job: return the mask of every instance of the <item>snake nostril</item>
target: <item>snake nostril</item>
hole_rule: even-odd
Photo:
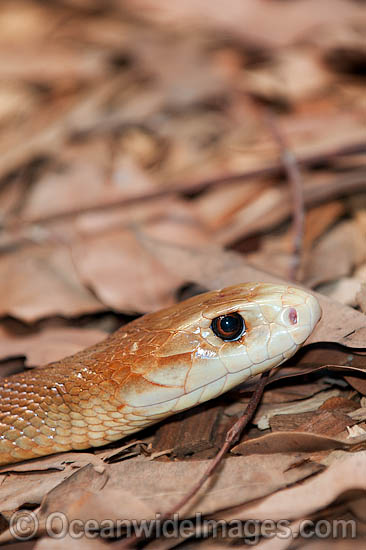
[[[297,317],[297,312],[295,308],[290,308],[288,315],[290,323],[293,325],[297,324],[298,316]]]

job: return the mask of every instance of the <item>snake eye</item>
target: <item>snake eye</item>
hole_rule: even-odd
[[[234,341],[239,339],[246,330],[245,323],[243,317],[237,313],[232,313],[230,314],[224,315],[217,317],[212,320],[211,327],[215,335],[225,341]]]

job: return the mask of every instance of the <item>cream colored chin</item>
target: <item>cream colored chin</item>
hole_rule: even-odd
[[[276,366],[287,359],[282,354],[281,356],[267,360],[261,363],[245,368],[240,371],[232,373],[228,373],[220,378],[207,384],[202,387],[188,393],[177,399],[172,411],[177,412],[195,406],[201,403],[212,399],[228,391],[249,378],[267,370],[274,366]]]

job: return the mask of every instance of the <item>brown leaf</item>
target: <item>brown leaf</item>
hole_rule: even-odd
[[[308,262],[304,280],[308,286],[313,287],[321,283],[344,276],[352,272],[355,266],[365,260],[366,253],[365,236],[352,221],[347,221],[337,225],[330,231],[323,236],[311,251],[311,261]],[[323,261],[325,257],[328,261]]]
[[[22,211],[22,219],[26,221],[40,221],[44,218],[50,218],[66,214],[71,211],[86,210],[97,207],[101,208],[108,205],[113,205],[131,196],[144,195],[155,188],[154,181],[131,159],[122,155],[113,160],[107,141],[85,141],[77,146],[67,148],[59,154],[58,163],[44,172],[32,189],[25,206]]]
[[[359,291],[356,296],[356,300],[359,305],[362,312],[366,314],[366,283],[362,283]]]
[[[226,33],[240,36],[254,43],[260,41],[270,47],[286,46],[299,36],[312,35],[313,29],[317,27],[317,33],[323,26],[329,33],[329,26],[335,25],[341,21],[362,18],[362,9],[358,6],[353,6],[351,10],[347,3],[340,0],[324,1],[320,7],[316,0],[311,0],[303,3],[286,6],[286,18],[281,5],[273,4],[266,5],[266,17],[263,17],[263,8],[261,3],[250,1],[243,3],[237,0],[231,0],[224,5],[219,1],[211,2],[209,11],[204,0],[181,3],[172,3],[167,0],[130,0],[128,4],[131,10],[139,13],[143,12],[146,19],[157,22],[161,25],[195,26],[199,24],[203,29],[207,27],[215,31],[220,30]]]
[[[366,442],[366,436],[358,438],[355,441],[347,442],[322,435],[304,432],[291,432],[278,431],[280,432],[270,433],[258,438],[245,441],[235,446],[232,450],[233,453],[247,456],[253,454],[287,453],[296,452],[310,452],[341,449],[350,450],[357,445]]]
[[[279,455],[261,455],[255,462],[249,457],[230,457],[225,460],[222,467],[199,492],[192,502],[182,509],[182,517],[188,513],[193,514],[195,510],[205,514],[230,506],[249,501],[272,492],[307,476],[319,469],[315,464],[302,465],[294,467],[298,462],[297,456]],[[110,466],[108,486],[118,487],[135,495],[156,512],[166,512],[179,501],[191,486],[192,481],[199,479],[208,466],[209,461],[147,462],[140,459],[131,460]]]
[[[277,52],[274,61],[270,66],[266,65],[263,67],[259,66],[248,70],[248,84],[251,91],[260,97],[271,100],[275,97],[279,101],[298,102],[317,93],[329,83],[330,75],[324,69],[319,62],[315,53],[312,48],[307,49],[303,48],[288,48],[284,51]]]
[[[24,43],[19,46],[21,47],[3,48],[0,66],[0,71],[4,79],[45,82],[45,84],[55,79],[66,78],[75,78],[90,79],[95,78],[101,75],[105,72],[105,61],[102,55],[96,55],[89,52],[80,50],[77,55],[72,55],[73,52],[68,48],[62,48],[51,43],[46,50],[41,43],[32,48],[24,48]]]
[[[77,471],[77,469],[82,468],[91,464],[95,466],[95,470],[101,471],[106,467],[101,459],[94,455],[89,453],[78,453],[74,452],[49,456],[27,462],[2,467],[0,473],[0,512],[15,509],[20,507],[26,502],[30,502],[34,504],[40,504],[43,497],[59,484]]]
[[[171,273],[141,245],[134,233],[126,230],[116,230],[89,240],[75,250],[74,258],[84,283],[93,288],[101,302],[114,309],[118,309],[125,312],[139,312],[143,313],[172,304],[174,300],[174,290],[184,281],[178,276]]]
[[[333,300],[341,303],[355,308],[357,305],[357,295],[361,286],[362,282],[354,277],[340,277],[340,278],[329,283],[322,284],[318,287],[319,292],[327,296]]]
[[[40,366],[66,357],[96,343],[107,336],[103,331],[92,329],[66,327],[64,328],[54,328],[46,329],[42,332],[23,337],[6,336],[0,333],[0,358],[6,358],[24,355],[26,359],[25,365],[30,366]]]
[[[345,208],[343,202],[339,201],[331,201],[309,209],[306,214],[304,240],[304,247],[310,249],[317,238],[321,236],[328,227],[336,223],[337,219],[344,213]]]
[[[345,380],[355,389],[363,395],[366,395],[366,378],[361,378],[354,376],[345,376]],[[366,359],[365,357],[365,361],[366,363]]]
[[[289,519],[307,517],[317,510],[323,509],[332,503],[339,495],[353,489],[365,491],[366,487],[366,451],[361,451],[357,453],[346,453],[338,451],[329,456],[326,460],[330,465],[326,470],[300,484],[277,492],[257,502],[235,510],[235,518],[241,519],[254,518],[261,519],[270,518],[275,521],[282,518]],[[219,516],[225,518],[225,513]]]
[[[298,414],[311,411],[315,411],[327,400],[332,397],[338,397],[341,391],[337,389],[332,389],[330,390],[322,391],[309,398],[296,401],[292,403],[278,403],[280,404],[262,403],[257,409],[252,422],[258,426],[261,430],[269,428],[269,423],[271,418],[276,415]]]
[[[350,370],[349,374],[355,374],[356,371],[362,375],[366,368],[366,357],[365,352],[356,350],[347,349],[343,349],[339,346],[319,345],[315,347],[311,347],[301,350],[301,353],[290,359],[289,364],[294,367],[292,374],[296,376],[296,371],[299,372],[302,367],[312,367],[314,371],[321,367],[334,365],[335,366],[343,367],[346,372],[349,368]]]
[[[177,213],[184,208],[184,201],[175,197],[166,196],[136,203],[132,209],[130,206],[120,206],[114,205],[113,209],[105,208],[86,211],[75,217],[73,225],[73,232],[70,238],[71,241],[80,239],[84,239],[113,230],[119,230],[123,228],[139,227],[143,224],[156,220],[160,220],[170,212]],[[56,222],[51,223],[53,230],[64,234],[67,229],[66,223],[70,232],[70,225],[67,221],[61,220],[60,225]]]
[[[88,464],[80,469],[49,491],[42,501],[39,511],[40,517],[57,510],[59,505],[64,501],[67,494],[76,492],[80,490],[99,491],[106,485],[108,479],[108,475],[105,468],[97,468],[91,464]],[[69,505],[74,507],[74,501]],[[78,508],[78,504],[76,502],[76,512]]]
[[[99,468],[98,472],[90,463],[76,472],[49,492],[42,501],[40,508],[36,512],[39,523],[39,532],[44,532],[48,516],[54,512],[66,514],[68,521],[76,519],[84,522],[92,518],[99,522],[106,520],[112,521],[133,519],[137,521],[153,519],[153,511],[134,495],[115,487],[106,487],[108,476],[107,472]],[[69,493],[73,495],[72,500],[68,498]]]
[[[357,421],[341,411],[322,411],[321,406],[318,411],[296,414],[288,414],[275,416],[270,419],[270,425],[272,432],[284,431],[314,433],[320,435],[325,435],[329,437],[335,436],[353,425],[357,423]],[[352,410],[358,409],[357,405],[353,402],[355,406]]]
[[[46,537],[42,538],[38,541],[34,547],[34,550],[65,550],[66,547],[69,550],[105,550],[110,549],[110,545],[104,542],[99,538],[74,537],[70,535],[66,535],[65,537],[60,538]]]
[[[249,207],[255,203],[255,199],[267,195],[262,191],[269,185],[256,180],[245,184],[241,182],[237,183],[229,183],[224,186],[217,186],[207,190],[195,199],[194,204],[194,210],[198,213],[200,218],[210,230],[218,231],[218,229],[227,225],[239,210]]]
[[[189,410],[172,418],[162,424],[157,430],[152,444],[153,452],[157,452],[166,450],[170,450],[169,455],[181,457],[202,451],[212,448],[216,449],[215,443],[216,427],[223,408],[221,405],[213,405],[205,403],[201,406],[195,407],[193,411]]]
[[[33,246],[4,256],[0,264],[0,280],[2,280],[0,307],[0,315],[11,315],[27,322],[32,322],[46,316],[57,315],[71,316],[99,311],[104,308],[101,303],[81,284],[75,270],[69,250],[65,246],[45,246],[41,247]]]
[[[12,133],[8,132],[8,140],[0,143],[1,160],[0,165],[0,174],[4,175],[10,171],[16,169],[24,163],[28,162],[35,156],[56,151],[59,146],[63,143],[69,131],[70,122],[82,124],[89,120],[97,108],[120,83],[120,77],[98,83],[94,88],[92,94],[83,92],[75,96],[63,98],[57,102],[53,102],[43,108],[41,114],[37,112],[20,128],[13,129]],[[21,130],[23,139],[19,142],[19,134]]]
[[[292,200],[290,186],[282,184],[266,186],[259,195],[241,208],[230,218],[225,226],[219,227],[215,234],[215,241],[223,245],[227,245],[251,235],[271,229],[288,219],[292,212]],[[315,175],[306,179],[303,185],[304,200],[305,206],[310,206],[326,200],[336,198],[342,194],[365,188],[365,173],[362,169],[343,177],[335,176],[331,173]],[[362,243],[357,232],[357,241]]]
[[[357,517],[357,534],[362,540],[365,502],[360,497],[365,491],[364,457],[366,408],[360,393],[365,393],[366,341],[365,300],[357,285],[365,279],[365,195],[363,89],[364,58],[362,33],[365,20],[360,2],[341,0],[278,2],[247,0],[170,2],[166,0],[29,2],[0,2],[0,72],[11,79],[0,84],[0,316],[19,317],[0,324],[0,355],[26,354],[29,363],[42,363],[72,352],[87,332],[49,328],[76,324],[46,318],[37,327],[22,326],[51,316],[75,316],[109,310],[145,312],[174,302],[178,286],[216,288],[248,280],[287,280],[293,261],[292,196],[276,143],[262,113],[273,110],[280,135],[297,158],[302,174],[307,223],[302,258],[310,286],[321,283],[323,318],[306,346],[273,374],[257,416],[247,429],[248,445],[268,444],[270,455],[229,456],[189,509],[221,515],[225,506],[229,517],[256,518],[293,517],[294,538],[261,540],[262,549],[317,544],[297,537],[302,518]],[[242,413],[256,379],[206,405],[141,434],[142,441],[131,438],[95,451],[66,453],[0,468],[0,510],[7,521],[14,509],[33,508],[42,502],[41,519],[51,510],[62,510],[71,518],[150,516],[176,504],[209,465],[204,459],[214,454],[235,414]],[[154,541],[156,550],[177,547],[222,548],[246,542],[228,538],[207,541],[200,530],[190,542],[179,539]],[[107,548],[103,540],[65,538],[59,541],[45,538],[35,542],[42,550]],[[271,446],[258,427],[261,418],[268,429],[268,417],[272,430],[281,430],[284,436]],[[164,453],[168,445],[188,460],[176,460],[151,452],[154,436]],[[82,326],[116,325],[118,315],[82,319]],[[260,269],[254,269],[243,257],[214,247],[219,242],[247,253]],[[24,362],[19,358],[2,364],[2,372],[19,371]],[[360,309],[343,308],[336,300]],[[341,443],[347,447],[331,453]],[[320,450],[299,452],[302,447]]]
[[[47,518],[47,515],[53,511],[60,511],[66,514],[69,520],[76,519],[86,521],[92,517],[99,522],[106,520],[115,522],[118,520],[135,520],[137,521],[153,519],[154,515],[153,510],[144,502],[131,492],[126,491],[119,487],[89,488],[86,487],[82,488],[70,486],[70,491],[74,497],[71,501],[68,497],[68,485],[65,485],[64,492],[57,495],[53,498],[50,493],[46,496],[37,515],[41,522]],[[69,477],[67,483],[72,479]]]

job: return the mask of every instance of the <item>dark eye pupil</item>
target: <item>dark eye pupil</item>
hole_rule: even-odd
[[[229,334],[238,330],[239,322],[239,321],[236,317],[232,316],[226,316],[224,317],[223,317],[220,324],[221,330],[225,333]]]
[[[241,337],[245,330],[245,323],[243,318],[237,313],[234,313],[226,315],[220,316],[214,319],[211,324],[211,327],[215,335],[225,341],[232,341],[237,340]]]

